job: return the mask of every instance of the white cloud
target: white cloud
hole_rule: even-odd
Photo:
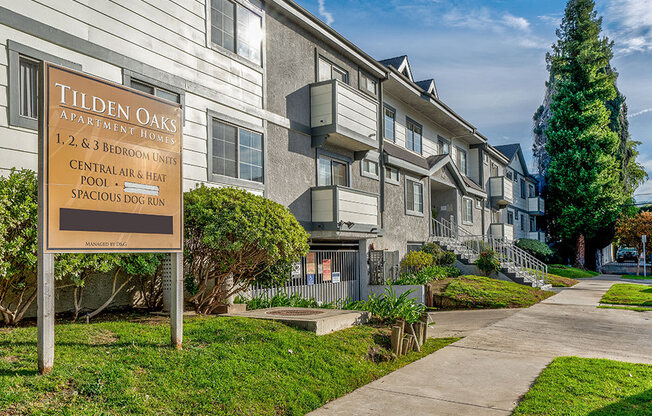
[[[502,22],[507,26],[515,28],[520,30],[525,31],[529,30],[530,24],[528,20],[522,17],[517,17],[508,13],[502,16]]]
[[[615,42],[615,48],[617,53],[626,54],[637,52],[652,52],[652,2],[649,0],[606,0],[607,2],[605,17],[606,29]]]
[[[628,118],[633,118],[647,113],[652,112],[652,108],[647,108],[645,109],[628,115]]]
[[[323,18],[325,23],[330,26],[334,21],[333,15],[326,9],[325,0],[318,0],[318,10],[321,17]]]

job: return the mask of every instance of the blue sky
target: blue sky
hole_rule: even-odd
[[[541,103],[545,90],[544,82],[547,78],[545,55],[556,38],[555,34],[565,7],[566,1],[496,0],[483,1],[451,0],[297,0],[300,4],[375,58],[380,59],[407,54],[415,79],[435,78],[440,98],[473,124],[496,145],[520,141],[527,158],[531,158],[532,132],[532,115]],[[615,42],[615,57],[612,62],[619,73],[618,86],[627,97],[631,136],[642,142],[640,160],[652,178],[652,0],[597,0],[597,10],[604,17],[603,32]],[[637,192],[639,201],[652,201],[652,181],[648,181]]]

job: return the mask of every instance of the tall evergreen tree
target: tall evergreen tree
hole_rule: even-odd
[[[601,36],[602,19],[597,16],[594,0],[569,0],[561,25],[557,32],[558,39],[547,59],[551,75],[550,119],[544,133],[547,139],[545,146],[549,161],[546,172],[547,176],[548,219],[552,235],[564,239],[584,240],[584,236],[592,238],[601,230],[614,224],[629,196],[622,179],[623,165],[619,154],[621,137],[612,128],[612,113],[606,104],[616,99],[618,95],[615,83],[617,75],[611,68],[612,42]]]

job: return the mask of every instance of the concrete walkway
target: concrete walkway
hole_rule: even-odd
[[[448,336],[452,334],[468,334],[465,338],[418,361],[396,371],[320,408],[309,414],[314,416],[333,415],[455,415],[509,415],[543,369],[557,356],[575,356],[611,359],[652,364],[652,313],[596,308],[599,299],[618,279],[608,276],[600,276],[563,291],[532,307],[515,311],[484,311],[487,315],[479,320],[480,311],[434,313],[433,319],[437,322],[430,334],[436,336]],[[464,322],[464,314],[468,314],[468,322]],[[439,325],[443,326],[441,331],[434,329]]]

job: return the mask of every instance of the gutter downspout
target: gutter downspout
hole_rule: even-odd
[[[484,186],[484,161],[483,163],[484,155],[484,149],[485,145],[478,148],[479,155],[479,161],[478,159],[479,167],[479,182]],[[485,235],[485,226],[486,220],[485,222],[486,208],[486,200],[482,200],[482,212],[481,219],[482,235],[484,239]]]
[[[385,165],[383,149],[384,137],[384,115],[383,86],[383,82],[389,79],[389,74],[385,73],[385,78],[379,78],[378,93],[379,109],[378,128],[378,132],[377,136],[379,140],[379,159],[380,203],[380,229],[384,229],[384,210],[385,204],[384,200],[385,192]]]

